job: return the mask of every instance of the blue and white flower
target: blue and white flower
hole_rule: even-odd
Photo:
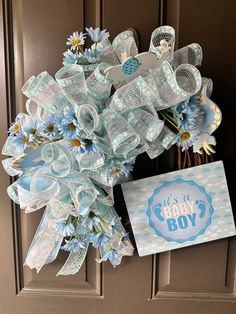
[[[96,152],[100,150],[99,149],[97,139],[98,138],[94,137],[90,139],[83,139],[83,142],[85,146],[85,152],[90,153]]]
[[[73,33],[69,38],[68,36],[66,44],[67,45],[71,46],[71,50],[75,50],[80,46],[84,45],[86,36],[83,32],[78,33],[78,31],[74,32]]]
[[[93,233],[95,232],[91,233],[87,236],[87,240],[92,244],[92,246],[96,248],[105,246],[109,242],[110,238],[106,233]]]
[[[54,227],[59,233],[65,237],[73,235],[73,234],[75,230],[75,228],[72,222],[70,221],[64,220],[60,222],[55,224]]]
[[[109,234],[110,233],[112,228],[111,224],[102,219],[98,216],[92,211],[91,210],[87,217],[84,218],[82,222],[82,225],[87,227],[90,231],[98,233],[105,233]]]
[[[54,114],[50,115],[45,123],[43,124],[42,129],[44,134],[49,137],[54,137],[58,135],[59,133],[58,128],[57,130],[56,122]]]
[[[70,240],[65,240],[65,242],[64,246],[61,247],[62,250],[71,252],[75,253],[80,251],[80,250],[85,248],[86,246],[85,242],[84,242],[81,240],[77,238],[74,238]]]
[[[76,57],[77,55],[73,53],[69,48],[67,51],[63,53],[64,58],[63,59],[63,65],[72,64],[76,64],[77,62]]]
[[[181,132],[177,134],[176,143],[176,144],[182,148],[182,151],[184,151],[188,149],[194,145],[192,144],[196,141],[197,137],[197,133],[188,131],[179,131]]]
[[[83,141],[80,137],[76,136],[77,137],[70,138],[68,141],[68,147],[74,154],[83,153],[84,153],[86,149],[85,146],[84,142]]]
[[[8,133],[11,135],[9,136],[13,136],[16,135],[19,131],[20,133],[21,127],[18,119],[16,118],[14,122],[12,122],[10,127],[8,131]]]
[[[66,120],[72,121],[76,120],[75,111],[73,107],[66,106],[64,110],[63,111],[63,115]]]
[[[173,108],[174,116],[178,123],[178,128],[179,128],[183,130],[192,130],[194,129],[199,131],[204,120],[204,113],[201,109],[200,105],[199,104],[199,98],[196,96],[192,96],[187,100],[177,105]]]
[[[74,108],[70,107],[67,106],[61,115],[57,117],[57,127],[58,129],[60,134],[64,137],[68,139],[71,139],[75,137],[80,134],[81,129],[76,119],[75,114]]]
[[[21,126],[23,132],[26,132],[27,134],[35,136],[38,130],[38,122],[32,118],[30,117],[29,117],[25,119],[21,119],[24,120],[21,122],[23,122]]]
[[[22,132],[22,131],[16,134],[18,135],[14,137],[14,142],[16,146],[19,150],[23,150],[27,148],[29,145],[31,141],[32,143],[32,135],[30,135],[25,132]]]
[[[110,261],[114,267],[118,265],[120,263],[121,257],[119,253],[115,250],[113,248],[109,248],[111,249],[106,250],[102,255],[100,259],[96,259],[97,262],[100,263],[104,261],[110,260]]]
[[[62,117],[58,122],[57,128],[58,128],[60,134],[64,137],[68,139],[70,139],[76,137],[79,133],[81,129],[79,125],[75,119],[67,119]]]
[[[105,31],[107,30],[105,29],[101,31],[99,27],[95,28],[95,29],[91,27],[90,28],[86,28],[86,30],[88,34],[93,42],[98,43],[106,39],[110,36],[109,32]]]
[[[89,64],[98,63],[100,60],[100,54],[97,50],[88,48],[88,49],[86,48],[84,52],[84,56],[87,60]]]
[[[121,163],[118,162],[112,166],[113,167],[109,170],[108,175],[112,177],[119,177],[123,176],[128,177],[130,173],[130,171],[133,171],[133,165],[134,161],[130,161],[128,160]]]

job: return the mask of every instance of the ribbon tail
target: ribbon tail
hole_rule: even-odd
[[[56,219],[49,218],[47,214],[47,209],[46,209],[34,237],[27,255],[24,265],[26,265],[33,270],[35,268],[38,273],[44,265],[50,263],[55,260],[58,254],[63,238],[64,237],[55,230],[54,225],[58,220]]]
[[[88,247],[88,243],[87,243],[85,248],[81,249],[80,251],[75,253],[71,252],[68,257],[66,261],[56,276],[65,275],[73,275],[77,273],[80,269],[85,259],[87,253]]]

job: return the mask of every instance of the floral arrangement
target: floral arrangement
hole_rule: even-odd
[[[155,158],[176,143],[180,151],[186,153],[183,164],[179,158],[180,167],[185,167],[186,160],[190,160],[189,150],[191,150],[197,164],[201,155],[214,153],[213,145],[217,144],[212,134],[221,122],[221,113],[216,104],[209,99],[212,89],[212,81],[202,77],[196,66],[201,65],[202,51],[198,44],[191,44],[174,52],[175,32],[171,26],[162,26],[152,32],[149,51],[139,54],[132,31],[126,31],[118,35],[111,44],[108,38],[110,34],[105,30],[86,28],[86,33],[74,32],[65,43],[71,47],[64,53],[63,66],[55,75],[55,81],[46,71],[30,78],[23,87],[22,91],[28,98],[26,105],[27,113],[19,113],[9,129],[9,135],[3,149],[3,154],[11,156],[3,161],[3,166],[9,175],[19,177],[16,181],[8,187],[8,195],[27,213],[46,207],[44,213],[27,255],[25,264],[38,271],[46,264],[55,260],[60,249],[68,251],[69,255],[58,275],[76,274],[84,261],[89,244],[99,249],[100,255],[98,262],[109,260],[115,266],[120,264],[123,255],[133,255],[133,247],[119,217],[113,207],[113,199],[112,186],[130,180],[136,157],[140,154],[146,152],[150,158]],[[86,38],[93,42],[92,47],[83,49]]]

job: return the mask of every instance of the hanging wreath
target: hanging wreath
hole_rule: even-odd
[[[130,179],[136,157],[140,154],[146,152],[150,158],[155,158],[175,144],[183,151],[187,152],[190,147],[196,155],[195,159],[205,152],[209,154],[214,152],[215,138],[211,135],[221,122],[221,111],[209,98],[212,90],[212,81],[202,77],[196,67],[200,65],[202,60],[202,50],[198,44],[192,44],[174,52],[175,33],[173,28],[169,26],[158,27],[152,34],[149,51],[139,54],[132,31],[121,32],[111,43],[108,39],[109,33],[105,30],[86,28],[86,33],[74,32],[65,43],[71,47],[64,53],[63,66],[55,75],[55,81],[46,71],[30,78],[23,87],[23,94],[28,97],[26,104],[27,113],[19,113],[9,129],[9,135],[3,149],[3,154],[11,157],[3,160],[3,166],[10,176],[20,176],[7,190],[12,200],[28,213],[45,207],[44,213],[27,255],[25,264],[39,271],[45,265],[55,260],[60,249],[70,252],[68,258],[58,275],[76,274],[84,261],[89,244],[99,249],[101,257],[96,262],[110,260],[114,267],[120,263],[123,255],[133,255],[133,247],[119,217],[113,207],[112,187]],[[92,47],[83,49],[87,36],[93,41]]]

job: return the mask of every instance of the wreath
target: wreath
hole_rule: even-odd
[[[38,272],[46,264],[53,262],[61,249],[70,253],[58,275],[74,274],[78,272],[85,258],[89,244],[99,249],[100,257],[97,262],[109,260],[113,266],[120,264],[122,257],[133,254],[133,247],[119,217],[113,207],[113,186],[132,179],[131,174],[137,156],[145,152],[152,158],[156,158],[165,150],[176,144],[179,150],[179,157],[184,152],[184,160],[179,159],[179,167],[183,167],[194,158],[196,163],[201,162],[201,155],[214,153],[215,138],[211,135],[221,122],[221,113],[216,104],[209,99],[212,89],[212,80],[202,77],[196,66],[200,66],[202,59],[202,51],[200,45],[193,43],[174,52],[175,32],[171,26],[162,26],[152,32],[149,51],[139,54],[133,32],[129,30],[121,33],[111,43],[108,38],[110,34],[105,30],[87,28],[85,33],[74,32],[65,43],[71,47],[64,53],[63,66],[55,75],[55,81],[46,71],[28,79],[22,90],[27,99],[26,106],[27,113],[19,113],[9,129],[9,135],[3,148],[3,154],[11,156],[3,161],[3,165],[8,174],[19,178],[7,188],[8,196],[27,213],[46,208],[27,255],[25,264]],[[90,48],[84,48],[85,40],[89,37],[93,43]],[[192,151],[191,157],[188,149]]]

